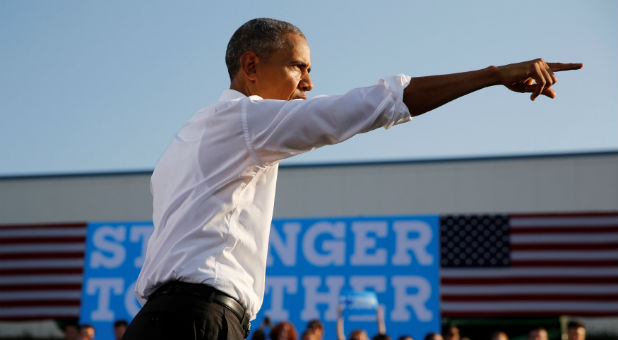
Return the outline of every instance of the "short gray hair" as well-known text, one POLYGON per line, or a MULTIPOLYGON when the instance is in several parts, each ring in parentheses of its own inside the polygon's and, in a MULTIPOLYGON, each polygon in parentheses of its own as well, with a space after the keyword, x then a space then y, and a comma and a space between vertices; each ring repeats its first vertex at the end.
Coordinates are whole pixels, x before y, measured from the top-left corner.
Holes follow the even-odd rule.
POLYGON ((267 18, 257 18, 249 21, 244 24, 235 31, 230 40, 227 47, 225 59, 231 81, 234 78, 240 69, 240 58, 245 52, 250 51, 254 52, 259 57, 264 58, 268 58, 276 51, 284 47, 285 41, 284 36, 289 33, 293 33, 305 37, 299 28, 288 22, 267 18))

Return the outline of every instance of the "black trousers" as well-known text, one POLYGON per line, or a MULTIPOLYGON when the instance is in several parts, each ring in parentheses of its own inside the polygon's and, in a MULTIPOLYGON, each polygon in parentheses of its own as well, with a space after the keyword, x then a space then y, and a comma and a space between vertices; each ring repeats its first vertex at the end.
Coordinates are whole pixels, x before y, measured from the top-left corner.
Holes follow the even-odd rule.
POLYGON ((122 340, 144 339, 149 340, 163 339, 167 340, 174 339, 183 340, 187 339, 220 340, 242 340, 246 337, 245 329, 236 316, 227 308, 215 302, 210 302, 205 298, 186 292, 181 291, 168 294, 153 294, 133 320, 128 327, 122 340))

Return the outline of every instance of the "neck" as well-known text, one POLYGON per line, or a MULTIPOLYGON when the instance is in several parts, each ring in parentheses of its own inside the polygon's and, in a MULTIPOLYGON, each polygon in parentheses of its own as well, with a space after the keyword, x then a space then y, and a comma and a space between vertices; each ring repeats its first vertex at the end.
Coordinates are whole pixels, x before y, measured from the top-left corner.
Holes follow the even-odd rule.
POLYGON ((247 85, 245 81, 239 77, 235 77, 232 81, 229 88, 240 92, 247 96, 253 95, 252 94, 247 85))

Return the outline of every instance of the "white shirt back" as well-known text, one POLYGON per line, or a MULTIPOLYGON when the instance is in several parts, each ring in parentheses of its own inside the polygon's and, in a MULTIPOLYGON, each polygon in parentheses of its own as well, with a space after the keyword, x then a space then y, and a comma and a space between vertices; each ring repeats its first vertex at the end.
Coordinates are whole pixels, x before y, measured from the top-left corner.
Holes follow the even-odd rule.
POLYGON ((408 121, 411 115, 402 100, 403 90, 410 80, 409 76, 399 75, 381 80, 377 85, 353 90, 341 96, 320 96, 305 100, 265 100, 257 96, 247 97, 233 89, 224 91, 218 102, 197 112, 181 130, 156 165, 151 181, 154 231, 149 241, 145 260, 136 287, 137 298, 143 305, 152 293, 165 282, 172 280, 208 284, 232 296, 245 306, 253 319, 261 307, 264 293, 267 252, 279 161, 323 145, 339 143, 359 133, 408 121))

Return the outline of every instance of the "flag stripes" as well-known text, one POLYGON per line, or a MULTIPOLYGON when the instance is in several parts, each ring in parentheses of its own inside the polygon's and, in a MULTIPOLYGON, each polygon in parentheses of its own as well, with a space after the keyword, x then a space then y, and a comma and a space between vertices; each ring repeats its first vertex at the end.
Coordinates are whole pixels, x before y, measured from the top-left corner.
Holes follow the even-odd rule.
POLYGON ((503 261, 501 267, 466 266, 466 257, 476 253, 460 251, 473 246, 465 241, 466 229, 472 218, 482 221, 487 218, 495 222, 498 215, 473 216, 465 215, 441 217, 441 223, 446 217, 451 220, 449 226, 457 230, 441 234, 442 255, 452 250, 447 247, 451 235, 459 235, 460 265, 443 266, 441 273, 441 307, 443 316, 452 317, 481 316, 551 316, 564 315, 587 316, 615 316, 618 312, 618 212, 606 213, 518 214, 509 215, 508 222, 509 235, 507 244, 510 250, 509 261, 503 261))
POLYGON ((70 318, 78 318, 79 314, 86 235, 86 223, 68 223, 66 224, 17 225, 0 225, 0 307, 0 320, 26 320, 70 318))

